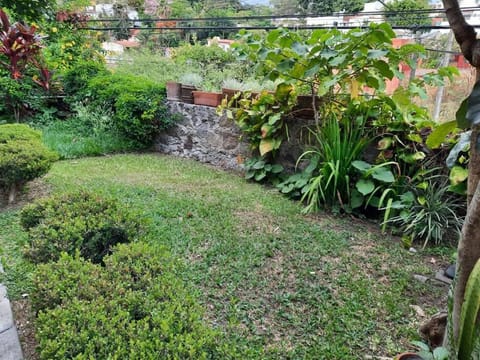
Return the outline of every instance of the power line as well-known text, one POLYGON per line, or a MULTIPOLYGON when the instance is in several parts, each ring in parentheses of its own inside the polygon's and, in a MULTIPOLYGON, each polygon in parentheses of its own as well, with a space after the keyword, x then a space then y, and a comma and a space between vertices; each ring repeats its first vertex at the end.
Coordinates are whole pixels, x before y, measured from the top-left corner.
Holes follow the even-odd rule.
MULTIPOLYGON (((193 30, 269 30, 278 29, 279 27, 294 30, 305 30, 328 29, 340 29, 345 30, 362 28, 366 28, 366 26, 349 26, 341 25, 335 26, 313 25, 306 26, 302 25, 297 25, 293 26, 240 26, 242 27, 234 26, 194 26, 190 27, 186 26, 176 27, 163 27, 159 28, 155 27, 154 28, 148 27, 105 27, 101 28, 99 27, 79 28, 79 30, 104 31, 125 30, 138 30, 161 31, 159 32, 168 31, 193 30)), ((393 29, 416 30, 450 29, 450 26, 446 25, 415 25, 413 26, 392 26, 393 29)), ((480 28, 480 25, 473 27, 480 28)))
POLYGON ((433 52, 449 54, 456 55, 461 55, 462 53, 458 51, 441 50, 439 49, 425 48, 425 50, 433 52))
MULTIPOLYGON (((376 11, 352 13, 342 13, 338 12, 334 13, 298 14, 272 15, 237 16, 227 17, 211 17, 189 18, 151 18, 129 19, 110 18, 102 19, 89 19, 85 22, 113 22, 121 20, 135 22, 143 22, 147 23, 154 22, 174 22, 204 21, 227 20, 242 20, 291 19, 302 19, 310 17, 330 17, 335 16, 339 17, 352 16, 363 16, 386 15, 401 15, 424 14, 445 14, 444 9, 417 9, 417 10, 387 11, 376 11)), ((470 7, 466 8, 461 8, 462 12, 469 12, 480 11, 480 7, 470 7)))

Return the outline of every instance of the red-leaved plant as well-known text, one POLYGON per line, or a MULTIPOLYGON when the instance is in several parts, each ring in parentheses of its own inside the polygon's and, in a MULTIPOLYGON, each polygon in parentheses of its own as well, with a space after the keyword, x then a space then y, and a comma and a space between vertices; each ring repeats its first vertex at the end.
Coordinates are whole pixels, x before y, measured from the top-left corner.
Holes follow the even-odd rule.
POLYGON ((42 47, 41 44, 42 37, 36 33, 37 28, 34 25, 30 26, 17 22, 11 25, 7 15, 1 8, 0 11, 0 55, 3 55, 8 59, 5 61, 0 58, 0 64, 8 70, 13 79, 18 79, 22 77, 22 72, 27 64, 30 63, 35 64, 34 61, 37 57, 42 47))
MULTIPOLYGON (((11 24, 6 13, 0 7, 0 66, 6 69, 14 83, 19 84, 24 74, 25 69, 29 65, 39 70, 39 75, 34 76, 32 81, 41 87, 46 91, 49 91, 52 74, 43 64, 41 55, 42 43, 41 45, 42 37, 36 33, 37 29, 34 25, 31 26, 18 22, 11 24)), ((4 101, 6 105, 12 112, 17 122, 21 119, 21 114, 27 111, 28 107, 23 98, 17 93, 6 90, 3 96, 4 101)))

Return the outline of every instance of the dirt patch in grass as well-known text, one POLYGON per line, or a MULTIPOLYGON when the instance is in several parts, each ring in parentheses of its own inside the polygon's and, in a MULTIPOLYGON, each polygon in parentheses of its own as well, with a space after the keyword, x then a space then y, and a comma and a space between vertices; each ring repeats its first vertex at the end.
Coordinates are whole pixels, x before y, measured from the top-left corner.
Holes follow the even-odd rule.
POLYGON ((268 214, 260 208, 258 204, 256 209, 248 210, 244 210, 233 212, 236 219, 235 226, 236 231, 240 233, 258 233, 272 235, 280 235, 282 232, 280 224, 277 218, 272 215, 268 214))
POLYGON ((13 301, 12 304, 12 309, 15 315, 15 323, 19 336, 22 348, 23 353, 25 360, 35 360, 40 359, 36 351, 37 343, 35 339, 34 320, 34 315, 31 309, 30 302, 26 299, 21 300, 13 301))
POLYGON ((6 203, 6 198, 4 194, 0 193, 0 211, 6 211, 14 209, 19 209, 35 200, 48 196, 51 192, 51 187, 47 184, 40 178, 27 183, 23 189, 18 193, 15 203, 8 205, 6 203))

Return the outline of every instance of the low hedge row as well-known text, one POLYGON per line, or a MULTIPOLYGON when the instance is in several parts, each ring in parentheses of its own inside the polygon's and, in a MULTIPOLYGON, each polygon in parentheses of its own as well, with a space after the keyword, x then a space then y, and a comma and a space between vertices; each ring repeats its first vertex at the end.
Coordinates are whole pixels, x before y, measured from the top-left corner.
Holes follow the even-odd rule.
POLYGON ((104 267, 90 263, 80 257, 63 254, 58 262, 39 265, 34 277, 36 288, 32 302, 38 314, 36 330, 41 359, 221 359, 236 357, 236 350, 223 341, 220 333, 206 325, 202 319, 202 310, 174 273, 174 264, 169 256, 163 250, 141 243, 118 245, 113 254, 106 257, 104 267))
POLYGON ((141 238, 145 231, 145 221, 137 214, 124 208, 117 201, 80 190, 79 192, 64 194, 41 200, 33 204, 24 207, 20 214, 20 223, 28 233, 28 244, 25 250, 25 254, 28 259, 35 263, 55 261, 63 251, 73 256, 78 249, 81 255, 95 263, 101 263, 104 256, 110 253, 112 246, 118 243, 124 243, 141 238))
POLYGON ((34 289, 31 296, 32 308, 37 316, 35 323, 40 359, 245 359, 243 352, 248 351, 226 341, 222 334, 205 323, 202 309, 192 294, 177 275, 177 262, 162 248, 149 245, 141 241, 124 243, 133 240, 142 238, 146 227, 132 212, 120 207, 116 201, 82 191, 52 197, 35 203, 24 208, 21 213, 21 224, 28 232, 29 246, 26 253, 29 258, 38 264, 33 276, 34 289))

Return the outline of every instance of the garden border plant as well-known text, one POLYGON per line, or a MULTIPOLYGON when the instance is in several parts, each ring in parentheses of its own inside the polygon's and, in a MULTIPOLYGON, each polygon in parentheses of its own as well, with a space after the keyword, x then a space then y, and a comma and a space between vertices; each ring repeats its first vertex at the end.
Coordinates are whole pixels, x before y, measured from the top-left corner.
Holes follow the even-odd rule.
POLYGON ((32 302, 37 315, 36 324, 40 359, 93 358, 151 359, 156 358, 221 359, 235 355, 240 356, 236 349, 224 340, 221 333, 206 324, 202 316, 202 309, 175 272, 176 263, 164 249, 139 243, 117 245, 112 254, 104 258, 104 267, 90 263, 79 256, 78 252, 73 255, 62 254, 58 261, 38 266, 34 276, 36 290, 32 302))
MULTIPOLYGON (((307 211, 326 207, 348 211, 372 208, 385 213, 386 219, 396 212, 390 206, 396 198, 402 194, 406 179, 414 177, 416 172, 429 166, 427 156, 430 152, 425 143, 424 130, 435 127, 426 110, 414 104, 410 98, 425 95, 424 85, 442 85, 447 77, 451 80, 457 69, 447 67, 410 82, 406 87, 400 87, 389 97, 385 92, 387 82, 395 77, 403 79, 399 64, 409 60, 412 53, 424 54, 425 50, 419 45, 409 44, 397 49, 392 46, 392 38, 396 35, 388 24, 373 24, 364 29, 355 29, 345 32, 337 30, 317 30, 304 34, 284 29, 277 29, 265 34, 243 32, 235 46, 238 59, 252 63, 256 67, 257 74, 277 83, 278 88, 289 88, 289 101, 284 108, 275 105, 278 97, 277 93, 254 97, 238 93, 234 101, 224 104, 224 108, 237 106, 227 110, 227 116, 235 121, 247 135, 254 150, 258 150, 265 165, 272 166, 275 162, 274 150, 278 149, 288 133, 276 131, 276 124, 284 124, 289 116, 295 119, 294 98, 306 88, 311 93, 315 119, 317 126, 311 130, 314 138, 321 138, 321 141, 312 141, 298 161, 309 160, 318 167, 301 176, 294 174, 296 181, 289 181, 286 174, 274 174, 274 178, 281 178, 281 190, 285 193, 292 192, 307 202, 307 211), (364 144, 346 164, 346 171, 339 172, 332 154, 328 155, 322 144, 335 142, 326 131, 328 121, 332 116, 341 128, 357 128, 360 139, 375 138, 371 145, 364 144), (393 181, 377 182, 374 195, 361 185, 363 175, 350 166, 354 160, 363 160, 395 176, 393 181), (267 95, 270 99, 271 109, 264 105, 267 95), (257 112, 268 116, 258 116, 257 112)), ((338 160, 343 164, 346 159, 338 160)))
POLYGON ((62 252, 73 255, 78 251, 85 258, 95 263, 101 263, 104 256, 110 253, 113 246, 118 243, 125 243, 141 239, 146 229, 146 223, 140 216, 131 210, 125 208, 114 199, 83 191, 72 193, 67 193, 40 200, 23 208, 20 214, 20 221, 22 226, 28 233, 28 242, 24 252, 26 257, 31 261, 35 263, 54 261, 59 258, 62 252))
POLYGON ((0 126, 0 196, 3 193, 7 195, 9 204, 14 202, 18 193, 26 183, 47 173, 54 162, 58 159, 58 155, 44 146, 41 139, 41 132, 35 130, 24 124, 5 124, 0 126))

